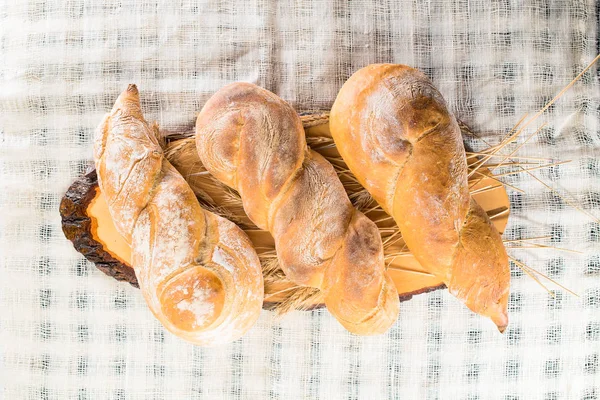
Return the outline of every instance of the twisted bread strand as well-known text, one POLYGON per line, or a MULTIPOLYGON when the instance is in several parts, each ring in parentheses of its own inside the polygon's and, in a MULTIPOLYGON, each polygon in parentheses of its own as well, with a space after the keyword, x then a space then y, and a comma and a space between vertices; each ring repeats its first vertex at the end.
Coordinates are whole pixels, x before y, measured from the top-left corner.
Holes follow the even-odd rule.
POLYGON ((382 243, 376 225, 352 206, 332 166, 323 157, 307 148, 301 121, 292 107, 272 93, 249 83, 234 83, 223 88, 210 98, 198 116, 196 127, 196 141, 199 154, 204 166, 218 179, 240 193, 246 213, 257 226, 271 232, 275 240, 278 257, 282 268, 288 278, 301 285, 319 288, 325 292, 325 303, 332 314, 351 332, 364 335, 385 332, 398 317, 399 299, 394 283, 385 270, 382 243))
POLYGON ((510 274, 507 255, 501 237, 482 208, 471 197, 469 191, 466 158, 459 127, 453 115, 449 112, 441 95, 424 75, 417 70, 401 65, 379 64, 365 67, 354 74, 342 87, 331 110, 330 126, 333 138, 344 160, 360 182, 396 221, 407 245, 422 266, 443 280, 451 293, 463 301, 473 311, 491 318, 501 332, 508 324, 507 308, 510 274))
POLYGON ((119 233, 131 244, 133 265, 140 287, 149 307, 156 317, 169 331, 193 343, 206 346, 229 342, 240 337, 254 324, 260 313, 263 297, 263 279, 258 257, 245 233, 231 222, 202 209, 192 191, 183 178, 164 157, 157 139, 157 127, 149 125, 142 115, 138 90, 135 85, 130 85, 117 99, 111 113, 107 114, 96 132, 94 155, 100 189, 107 200, 112 218, 119 233))

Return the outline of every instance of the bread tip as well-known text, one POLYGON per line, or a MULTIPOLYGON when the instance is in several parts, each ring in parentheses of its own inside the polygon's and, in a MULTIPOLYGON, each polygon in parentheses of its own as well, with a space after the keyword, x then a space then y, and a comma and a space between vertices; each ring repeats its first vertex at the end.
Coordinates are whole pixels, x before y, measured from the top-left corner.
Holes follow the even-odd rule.
POLYGON ((113 108, 120 109, 128 110, 129 113, 134 113, 137 117, 142 118, 141 114, 140 103, 140 99, 139 92, 135 84, 129 84, 127 87, 118 97, 113 108), (132 111, 135 109, 137 111, 132 111))
POLYGON ((134 84, 129 84, 127 88, 127 92, 129 92, 134 94, 138 94, 139 93, 136 85, 134 84))
POLYGON ((500 333, 504 333, 508 325, 508 316, 506 311, 503 311, 492 317, 493 322, 495 323, 500 333))

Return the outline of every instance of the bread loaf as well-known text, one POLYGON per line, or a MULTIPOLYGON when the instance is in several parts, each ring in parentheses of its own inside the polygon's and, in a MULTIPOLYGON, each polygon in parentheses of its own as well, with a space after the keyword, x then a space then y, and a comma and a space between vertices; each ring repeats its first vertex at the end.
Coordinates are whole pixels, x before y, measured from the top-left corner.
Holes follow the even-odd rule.
POLYGON ((326 306, 344 327, 353 333, 366 335, 385 332, 397 318, 399 307, 398 293, 384 266, 382 242, 376 225, 352 206, 332 166, 321 155, 308 149, 301 120, 291 106, 272 93, 249 83, 236 83, 224 87, 209 99, 198 116, 196 127, 196 141, 198 153, 206 169, 218 179, 240 193, 246 214, 260 228, 272 232, 280 264, 287 277, 300 285, 316 287, 324 292, 326 306))
POLYGON ((94 156, 100 189, 106 198, 111 216, 118 231, 131 246, 133 266, 142 292, 150 309, 161 323, 174 334, 196 344, 207 346, 233 341, 241 336, 254 324, 260 313, 263 297, 263 280, 259 259, 245 233, 231 222, 202 209, 193 192, 183 178, 165 158, 157 137, 157 125, 150 126, 142 116, 138 91, 135 85, 130 85, 117 100, 111 112, 104 117, 95 137, 94 156))
POLYGON ((367 66, 355 73, 342 87, 331 110, 330 127, 332 135, 342 157, 359 181, 395 220, 409 249, 425 269, 442 279, 452 294, 464 302, 471 310, 491 318, 501 332, 508 324, 507 309, 510 274, 507 255, 500 235, 483 210, 471 197, 469 193, 466 157, 459 127, 453 115, 449 112, 441 95, 421 72, 403 65, 380 64, 367 66))

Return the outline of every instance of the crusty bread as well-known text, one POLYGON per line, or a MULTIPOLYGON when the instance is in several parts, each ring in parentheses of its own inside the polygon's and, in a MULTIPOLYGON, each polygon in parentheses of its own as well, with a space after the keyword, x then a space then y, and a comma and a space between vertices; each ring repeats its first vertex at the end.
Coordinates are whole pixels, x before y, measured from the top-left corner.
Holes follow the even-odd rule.
POLYGON ((157 137, 157 127, 149 125, 142 115, 138 90, 135 85, 130 85, 117 100, 111 112, 106 115, 96 133, 94 155, 100 189, 106 198, 111 216, 118 231, 132 247, 132 263, 141 289, 150 309, 161 323, 174 334, 196 344, 207 346, 229 342, 240 337, 254 324, 260 313, 263 297, 263 279, 258 257, 245 233, 231 222, 202 209, 190 187, 165 158, 157 137))
POLYGON ((424 268, 442 279, 451 293, 466 303, 469 308, 478 313, 490 317, 502 332, 508 323, 507 310, 510 274, 507 255, 501 237, 485 213, 469 194, 466 158, 459 127, 453 115, 449 112, 441 95, 421 72, 403 65, 380 64, 367 66, 355 73, 343 86, 331 110, 330 129, 340 153, 352 172, 383 208, 394 217, 408 247, 424 268))
POLYGON ((221 181, 239 192, 247 215, 258 227, 270 231, 274 237, 280 265, 288 278, 301 285, 319 288, 324 292, 327 307, 343 326, 353 333, 367 335, 385 332, 397 318, 399 307, 398 293, 384 266, 382 242, 376 225, 352 206, 334 169, 321 155, 308 149, 300 118, 290 105, 272 93, 249 83, 234 83, 223 88, 210 98, 198 116, 196 127, 196 142, 200 158, 208 171, 221 181))

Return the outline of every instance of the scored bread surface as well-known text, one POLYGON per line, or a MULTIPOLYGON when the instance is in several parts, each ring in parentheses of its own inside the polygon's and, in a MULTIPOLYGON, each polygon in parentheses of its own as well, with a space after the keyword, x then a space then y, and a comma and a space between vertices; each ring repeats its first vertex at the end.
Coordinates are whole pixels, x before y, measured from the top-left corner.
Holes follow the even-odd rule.
POLYGON ((94 154, 99 186, 108 203, 109 211, 117 230, 132 247, 132 263, 142 292, 151 311, 166 328, 178 336, 197 344, 207 346, 230 342, 240 337, 254 324, 260 313, 263 297, 263 277, 258 257, 245 233, 232 222, 202 209, 194 193, 184 179, 166 159, 157 138, 157 127, 149 125, 142 115, 138 90, 134 85, 130 85, 117 100, 111 112, 105 116, 96 134, 94 154))
POLYGON ((425 269, 442 279, 451 293, 463 301, 473 311, 491 318, 502 332, 508 324, 507 308, 510 274, 507 255, 501 237, 482 208, 472 199, 469 190, 466 157, 459 127, 454 117, 449 111, 440 93, 421 72, 403 65, 375 64, 364 68, 355 73, 342 87, 331 110, 330 129, 340 154, 359 181, 385 210, 393 216, 409 249, 425 269))
POLYGON ((385 332, 397 318, 399 307, 398 293, 393 282, 385 270, 382 242, 376 225, 353 207, 332 165, 317 153, 308 149, 300 118, 290 105, 272 93, 255 85, 244 83, 234 83, 223 88, 210 98, 198 116, 196 127, 196 142, 200 158, 209 172, 222 182, 239 192, 247 215, 260 228, 271 232, 275 240, 278 259, 287 277, 299 285, 316 287, 324 292, 327 307, 343 326, 354 333, 367 335, 385 332))

